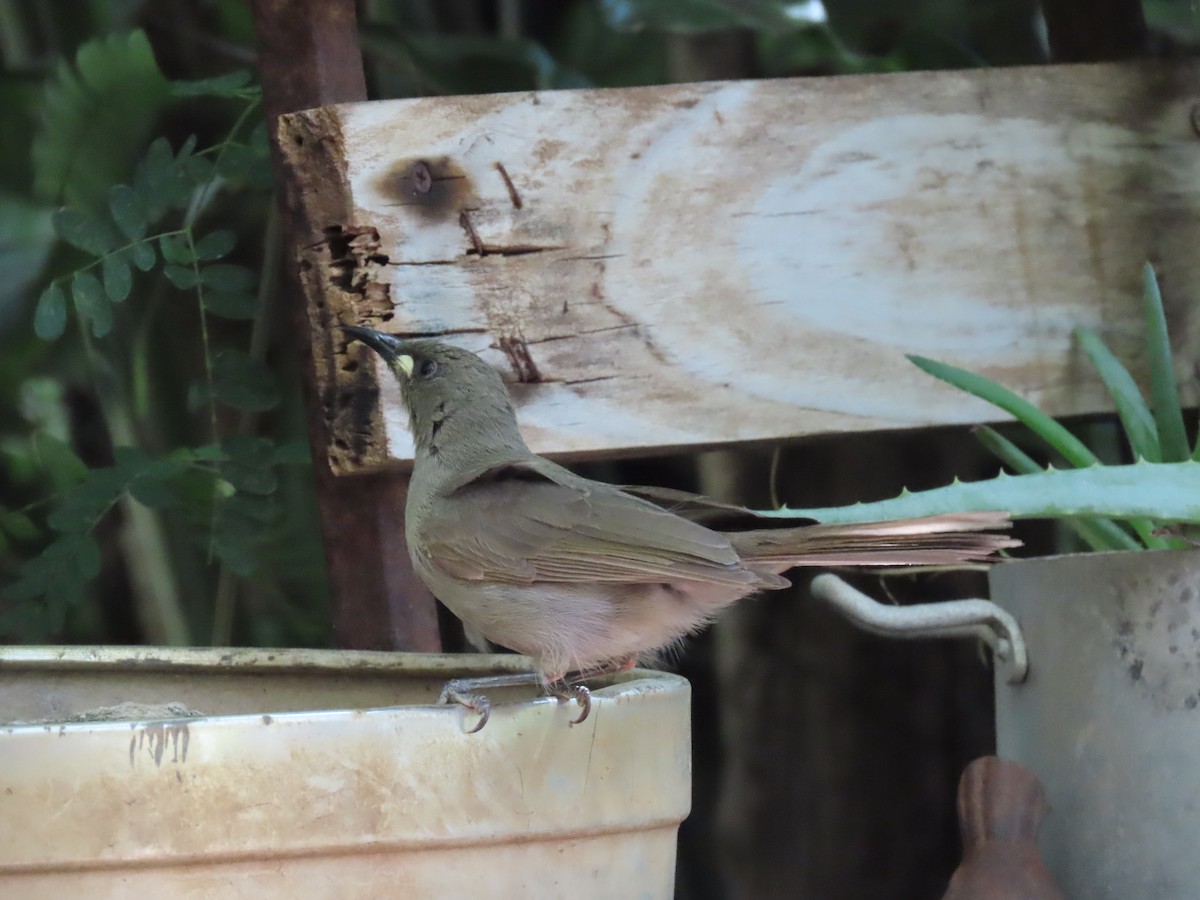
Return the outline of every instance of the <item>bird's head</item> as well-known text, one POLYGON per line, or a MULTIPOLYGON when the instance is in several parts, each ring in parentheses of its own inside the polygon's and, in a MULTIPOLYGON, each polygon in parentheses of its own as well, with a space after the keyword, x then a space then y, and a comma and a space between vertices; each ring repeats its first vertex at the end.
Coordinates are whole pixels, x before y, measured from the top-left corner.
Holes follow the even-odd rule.
POLYGON ((342 326, 343 330, 366 345, 381 357, 398 381, 409 416, 414 442, 418 448, 437 456, 442 450, 474 451, 480 443, 496 446, 523 446, 507 390, 498 372, 475 353, 432 339, 422 338, 404 339, 362 326, 342 326))

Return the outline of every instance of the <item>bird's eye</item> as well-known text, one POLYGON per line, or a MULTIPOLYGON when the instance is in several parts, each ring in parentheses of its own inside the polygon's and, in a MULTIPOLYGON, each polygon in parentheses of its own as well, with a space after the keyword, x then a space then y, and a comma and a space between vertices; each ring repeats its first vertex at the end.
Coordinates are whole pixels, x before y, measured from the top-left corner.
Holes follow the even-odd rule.
POLYGON ((421 361, 418 368, 418 374, 422 377, 429 378, 438 372, 438 363, 434 360, 428 358, 421 361))

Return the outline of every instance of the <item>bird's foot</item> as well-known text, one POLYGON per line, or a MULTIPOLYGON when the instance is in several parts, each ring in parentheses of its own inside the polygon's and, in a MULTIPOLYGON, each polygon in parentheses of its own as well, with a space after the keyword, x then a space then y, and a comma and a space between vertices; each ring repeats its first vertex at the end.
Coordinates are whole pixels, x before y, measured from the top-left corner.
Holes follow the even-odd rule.
POLYGON ((455 679, 446 682, 437 701, 441 705, 455 703, 478 715, 480 719, 466 733, 477 733, 488 723, 493 705, 484 691, 489 689, 542 685, 548 694, 564 701, 575 700, 582 712, 569 724, 578 725, 588 718, 592 704, 590 691, 582 682, 589 679, 629 671, 635 664, 635 659, 625 660, 543 679, 537 672, 517 672, 498 675, 455 679))
POLYGON ((591 692, 582 682, 591 679, 630 671, 636 665, 636 658, 631 658, 568 673, 547 681, 547 692, 563 701, 575 700, 581 708, 580 715, 569 724, 578 725, 587 719, 591 710, 591 692))
POLYGON ((456 703, 480 716, 478 722, 465 732, 469 734, 477 733, 487 724, 491 713, 491 703, 487 696, 473 691, 475 679, 454 679, 445 684, 440 694, 437 703, 441 705, 456 703))
POLYGON ((572 726, 580 724, 587 718, 591 710, 591 692, 585 685, 577 683, 573 684, 564 679, 562 679, 548 685, 547 690, 549 694, 556 697, 561 701, 569 701, 573 700, 577 702, 581 710, 579 716, 570 722, 572 726))

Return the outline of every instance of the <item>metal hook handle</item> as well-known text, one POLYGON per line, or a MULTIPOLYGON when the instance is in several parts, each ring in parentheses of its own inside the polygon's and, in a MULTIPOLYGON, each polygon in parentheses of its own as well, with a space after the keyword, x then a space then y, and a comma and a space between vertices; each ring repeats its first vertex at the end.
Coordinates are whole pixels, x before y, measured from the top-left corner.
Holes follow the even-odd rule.
POLYGON ((969 599, 904 606, 885 605, 852 587, 836 575, 825 573, 814 578, 811 584, 812 594, 837 608, 847 619, 869 632, 884 636, 908 639, 973 637, 985 641, 996 657, 1009 665, 1008 681, 1015 684, 1025 681, 1028 670, 1028 659, 1026 645, 1018 623, 1013 616, 990 601, 981 599, 969 599))

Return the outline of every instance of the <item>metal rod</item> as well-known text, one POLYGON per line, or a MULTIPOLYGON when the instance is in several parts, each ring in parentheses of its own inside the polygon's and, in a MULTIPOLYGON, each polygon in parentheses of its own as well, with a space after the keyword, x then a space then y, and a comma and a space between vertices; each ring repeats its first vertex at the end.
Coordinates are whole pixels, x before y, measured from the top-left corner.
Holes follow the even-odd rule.
POLYGON ((1009 683, 1021 683, 1027 675, 1028 661, 1025 642, 1016 619, 992 602, 981 599, 969 599, 903 606, 884 605, 852 587, 836 575, 825 573, 813 579, 811 589, 814 596, 834 606, 850 621, 867 631, 882 636, 905 639, 938 638, 976 638, 986 642, 997 658, 1007 664, 1009 683))

